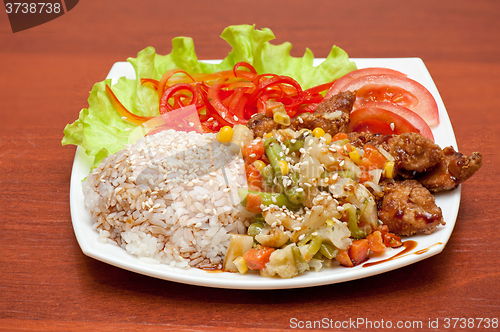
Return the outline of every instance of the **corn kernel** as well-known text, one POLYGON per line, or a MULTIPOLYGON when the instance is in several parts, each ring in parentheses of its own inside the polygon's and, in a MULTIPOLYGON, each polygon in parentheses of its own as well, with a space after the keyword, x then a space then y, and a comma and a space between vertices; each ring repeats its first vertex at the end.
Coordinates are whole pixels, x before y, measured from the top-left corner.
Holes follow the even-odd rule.
POLYGON ((245 261, 242 256, 239 256, 233 260, 233 262, 241 274, 245 274, 248 270, 248 267, 245 261))
POLYGON ((289 126, 291 122, 289 115, 283 112, 276 112, 275 114, 274 112, 273 118, 274 122, 285 126, 289 126))
POLYGON ((385 177, 388 178, 392 179, 394 176, 394 168, 395 164, 394 161, 388 161, 384 166, 385 177))
POLYGON ((323 137, 325 135, 325 131, 321 128, 318 127, 314 129, 312 133, 313 133, 313 135, 317 138, 323 137))
POLYGON ((273 134, 272 132, 267 132, 269 133, 264 134, 264 138, 270 138, 274 135, 273 134))
POLYGON ((223 127, 222 127, 217 135, 217 138, 219 142, 223 143, 227 143, 231 142, 233 134, 233 129, 229 126, 225 126, 223 127))
POLYGON ((289 166, 287 162, 283 160, 279 160, 281 161, 278 161, 278 165, 280 168, 281 172, 283 175, 287 175, 289 172, 289 166))
POLYGON ((332 138, 331 134, 327 133, 323 136, 325 140, 326 145, 327 144, 328 145, 332 142, 332 138))
POLYGON ((261 160, 257 160, 253 162, 253 165, 260 171, 267 165, 261 160))
POLYGON ((360 165, 362 160, 361 156, 358 151, 357 149, 353 149, 353 151, 349 152, 349 156, 350 158, 355 164, 360 165))

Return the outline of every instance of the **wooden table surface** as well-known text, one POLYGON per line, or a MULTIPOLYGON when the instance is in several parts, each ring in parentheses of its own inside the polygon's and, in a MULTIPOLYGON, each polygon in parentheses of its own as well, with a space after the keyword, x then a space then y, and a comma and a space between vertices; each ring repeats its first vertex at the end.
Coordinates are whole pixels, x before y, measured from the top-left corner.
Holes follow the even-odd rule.
MULTIPOLYGON (((143 331, 174 330, 196 331, 244 330, 277 331, 300 328, 299 322, 323 320, 345 322, 362 319, 374 322, 421 322, 414 330, 429 330, 429 322, 439 321, 435 331, 446 331, 445 318, 472 319, 464 330, 472 330, 485 318, 492 320, 488 329, 484 319, 480 330, 496 330, 500 316, 500 233, 498 191, 500 158, 497 149, 500 127, 500 2, 495 0, 339 1, 158 1, 107 0, 103 1, 80 1, 75 8, 54 21, 13 34, 6 14, 0 14, 0 316, 0 331, 99 331, 134 330, 143 331), (182 35, 193 37, 199 59, 224 58, 231 48, 219 37, 225 27, 233 24, 256 24, 257 28, 271 27, 276 36, 275 44, 289 41, 293 44, 292 55, 301 56, 307 46, 318 57, 325 57, 333 45, 341 46, 352 58, 422 57, 436 84, 449 114, 460 150, 465 154, 481 151, 484 161, 482 169, 462 187, 462 198, 456 226, 450 240, 442 253, 410 266, 368 278, 337 284, 294 290, 250 291, 215 289, 182 284, 156 279, 120 269, 85 256, 77 243, 71 222, 69 185, 76 146, 61 146, 64 125, 77 119, 79 110, 87 106, 88 93, 94 83, 103 79, 114 62, 125 60, 147 46, 154 46, 161 55, 171 52, 171 38, 182 35)), ((369 330, 368 326, 360 325, 356 330, 369 330)), ((355 330, 344 324, 344 330, 355 330)))

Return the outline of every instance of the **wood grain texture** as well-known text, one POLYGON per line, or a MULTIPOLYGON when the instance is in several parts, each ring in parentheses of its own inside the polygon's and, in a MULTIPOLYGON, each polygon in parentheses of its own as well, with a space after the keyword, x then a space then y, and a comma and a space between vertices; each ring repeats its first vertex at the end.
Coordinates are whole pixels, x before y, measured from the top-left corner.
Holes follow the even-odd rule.
POLYGON ((500 235, 498 189, 500 160, 497 147, 500 129, 500 95, 498 91, 500 71, 500 1, 454 1, 283 1, 165 1, 107 0, 103 1, 80 1, 72 11, 51 22, 16 34, 12 34, 6 15, 0 15, 0 115, 0 331, 92 331, 232 330, 280 331, 290 329, 290 320, 345 320, 362 318, 374 321, 422 321, 425 327, 430 319, 450 317, 500 317, 500 235), (87 106, 88 93, 94 83, 103 79, 114 62, 124 60, 150 44, 163 54, 171 52, 171 38, 182 35, 193 37, 199 59, 223 58, 231 48, 218 36, 227 25, 244 23, 272 29, 276 36, 275 44, 289 41, 293 44, 292 55, 301 56, 307 47, 318 57, 325 57, 333 45, 341 46, 352 57, 419 57, 424 60, 440 92, 450 116, 460 150, 466 153, 481 151, 485 162, 480 172, 462 186, 462 199, 456 227, 447 246, 441 254, 401 269, 365 279, 307 289, 267 291, 220 290, 173 283, 125 271, 89 258, 82 254, 73 232, 69 207, 69 184, 75 147, 61 145, 63 127, 77 118, 79 110, 87 106))

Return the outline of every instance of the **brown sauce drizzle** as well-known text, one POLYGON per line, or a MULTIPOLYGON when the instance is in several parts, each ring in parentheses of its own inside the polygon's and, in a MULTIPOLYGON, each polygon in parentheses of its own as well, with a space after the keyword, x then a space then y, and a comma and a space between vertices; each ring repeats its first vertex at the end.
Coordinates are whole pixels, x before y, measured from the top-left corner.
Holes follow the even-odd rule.
POLYGON ((396 259, 412 250, 417 246, 417 242, 413 240, 409 240, 404 242, 403 241, 403 245, 404 249, 393 256, 389 257, 389 258, 374 262, 368 262, 363 264, 362 267, 367 267, 376 265, 389 261, 396 259))
POLYGON ((428 252, 431 247, 442 244, 441 242, 438 242, 432 245, 427 248, 423 249, 420 250, 415 252, 414 254, 420 255, 425 253, 428 252))
MULTIPOLYGON (((404 242, 403 241, 403 245, 404 249, 393 256, 389 257, 389 258, 374 262, 368 262, 363 264, 362 267, 367 267, 376 265, 399 258, 408 253, 412 250, 415 249, 418 243, 413 240, 409 240, 404 242)), ((413 253, 419 255, 426 253, 431 247, 442 244, 441 242, 438 242, 426 248, 415 252, 413 253)))

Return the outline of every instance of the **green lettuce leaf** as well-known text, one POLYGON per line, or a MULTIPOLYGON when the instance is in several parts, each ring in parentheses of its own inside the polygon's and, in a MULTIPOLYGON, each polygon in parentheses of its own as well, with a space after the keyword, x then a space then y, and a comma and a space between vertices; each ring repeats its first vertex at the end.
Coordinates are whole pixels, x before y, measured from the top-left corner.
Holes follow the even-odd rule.
MULTIPOLYGON (((244 61, 253 65, 259 73, 272 73, 291 76, 299 82, 304 89, 336 79, 357 68, 349 59, 348 55, 335 45, 325 60, 318 66, 313 66, 314 54, 307 48, 303 57, 290 56, 291 44, 272 45, 269 41, 276 37, 268 27, 258 31, 253 25, 235 25, 226 28, 220 36, 233 48, 220 63, 209 63, 198 61, 193 41, 190 37, 177 37, 172 40, 172 50, 170 54, 164 55, 157 54, 153 47, 148 47, 139 52, 136 58, 129 58, 128 62, 134 67, 136 79, 121 78, 112 87, 113 92, 128 110, 135 114, 143 116, 157 116, 159 101, 156 91, 149 86, 140 84, 140 78, 160 79, 167 70, 179 68, 191 73, 208 73, 232 69, 236 63, 244 61)), ((129 135, 137 126, 123 120, 114 109, 105 93, 105 84, 111 85, 110 79, 94 84, 88 99, 88 108, 81 109, 78 120, 65 127, 62 145, 70 144, 80 146, 85 150, 86 154, 94 158, 93 166, 97 165, 107 156, 115 153, 130 143, 129 135)))

